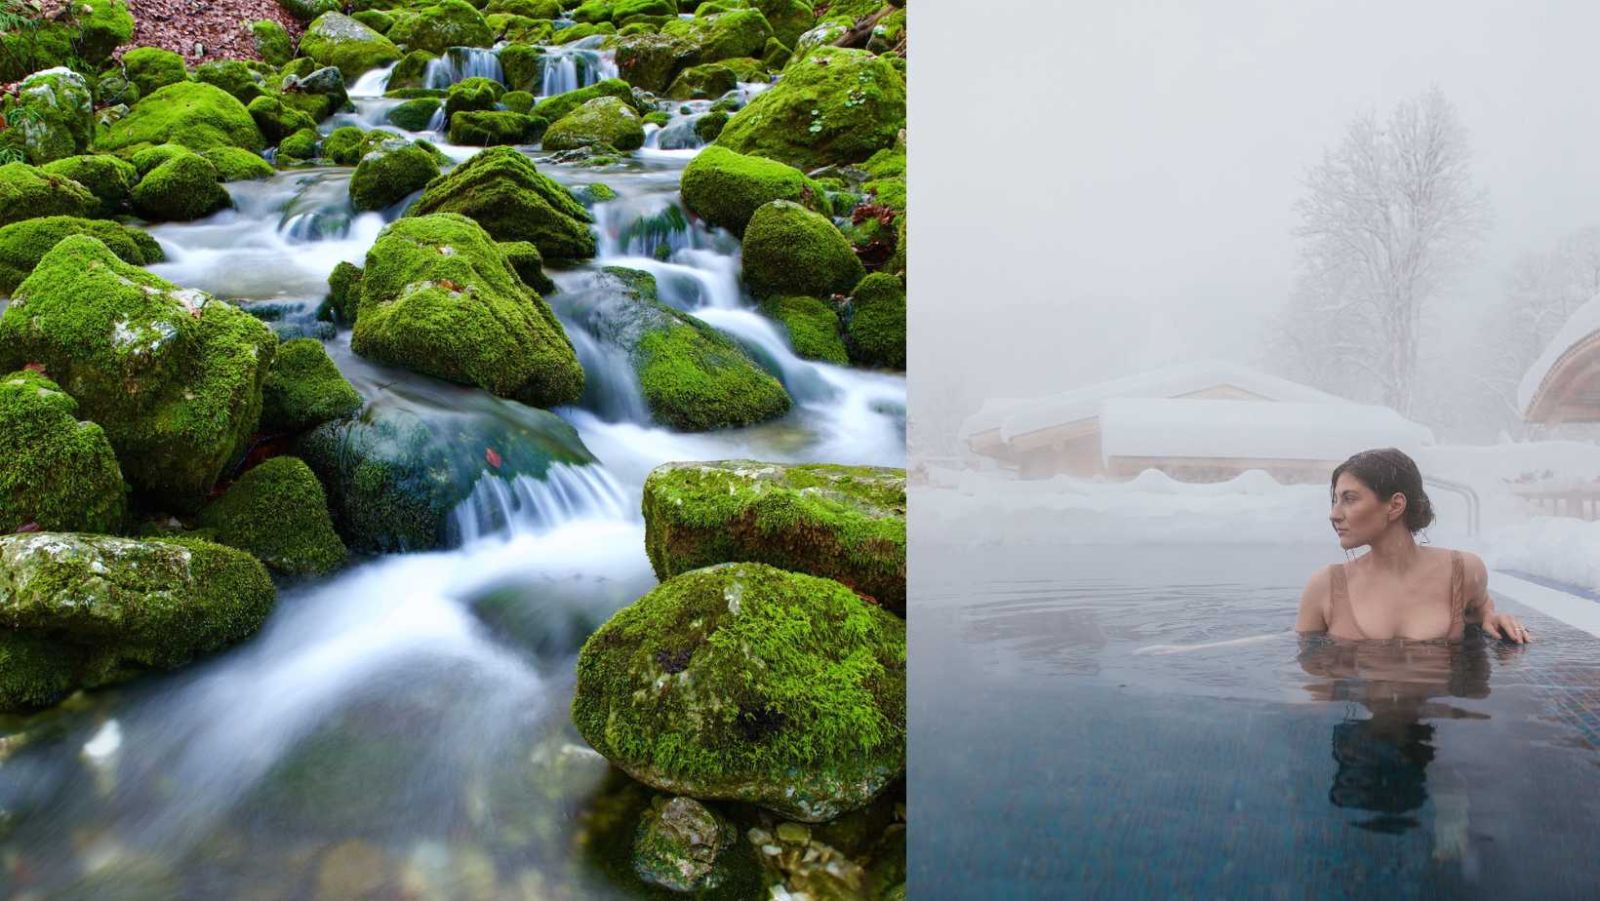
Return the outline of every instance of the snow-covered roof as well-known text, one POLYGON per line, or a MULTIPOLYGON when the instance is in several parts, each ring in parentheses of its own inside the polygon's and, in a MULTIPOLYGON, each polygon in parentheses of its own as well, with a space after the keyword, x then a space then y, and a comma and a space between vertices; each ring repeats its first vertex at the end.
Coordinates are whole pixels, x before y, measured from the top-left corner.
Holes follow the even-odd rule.
POLYGON ((1321 402, 1278 402, 1191 398, 1169 399, 1141 398, 1114 398, 1100 402, 1099 415, 1102 453, 1108 460, 1113 457, 1183 457, 1216 459, 1341 460, 1362 449, 1392 446, 1411 451, 1434 440, 1427 427, 1407 420, 1389 407, 1342 402, 1336 408, 1321 402))
POLYGON ((1600 295, 1597 295, 1575 311, 1554 337, 1540 356, 1524 375, 1519 385, 1517 399, 1519 409, 1526 413, 1547 376, 1567 351, 1592 334, 1600 331, 1600 295))
POLYGON ((990 398, 984 400, 978 411, 965 419, 958 430, 958 437, 964 441, 974 435, 1000 427, 1005 417, 1011 412, 1021 406, 1033 402, 1031 398, 990 398))

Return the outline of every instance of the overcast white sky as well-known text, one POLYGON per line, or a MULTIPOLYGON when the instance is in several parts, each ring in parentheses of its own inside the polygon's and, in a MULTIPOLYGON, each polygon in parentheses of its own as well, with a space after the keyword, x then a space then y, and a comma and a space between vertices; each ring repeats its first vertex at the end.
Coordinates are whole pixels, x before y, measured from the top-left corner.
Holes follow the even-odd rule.
POLYGON ((1479 181, 1488 191, 1494 219, 1478 265, 1460 288, 1459 304, 1474 311, 1498 298, 1504 273, 1522 252, 1546 249, 1569 231, 1600 219, 1600 3, 1364 2, 1046 2, 1042 0, 920 0, 912 5, 910 343, 913 417, 949 398, 1039 394, 1194 356, 1252 357, 1263 317, 1281 306, 1291 285, 1295 255, 1293 209, 1305 171, 1341 138, 1350 118, 1370 108, 1384 118, 1396 102, 1438 83, 1470 133, 1479 181))

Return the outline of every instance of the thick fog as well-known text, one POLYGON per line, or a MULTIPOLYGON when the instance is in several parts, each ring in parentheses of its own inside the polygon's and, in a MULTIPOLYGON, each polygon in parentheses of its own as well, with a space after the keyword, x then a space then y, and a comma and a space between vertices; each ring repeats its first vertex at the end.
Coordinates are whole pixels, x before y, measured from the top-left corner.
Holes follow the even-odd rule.
POLYGON ((1215 356, 1272 369, 1272 324, 1297 284, 1296 201, 1306 193, 1306 173, 1342 140, 1353 117, 1370 112, 1382 123, 1397 104, 1437 86, 1468 135, 1474 183, 1485 191, 1491 216, 1470 262, 1433 302, 1422 347, 1422 376, 1431 394, 1412 414, 1444 430, 1474 420, 1467 383, 1478 356, 1493 353, 1491 316, 1504 313, 1513 270, 1531 254, 1548 254, 1577 230, 1600 224, 1600 79, 1592 63, 1600 6, 1584 3, 1369 2, 1060 4, 1033 0, 996 0, 981 5, 925 0, 917 8, 917 50, 911 78, 911 346, 913 454, 950 453, 955 427, 987 396, 1035 396, 1182 360, 1215 356))

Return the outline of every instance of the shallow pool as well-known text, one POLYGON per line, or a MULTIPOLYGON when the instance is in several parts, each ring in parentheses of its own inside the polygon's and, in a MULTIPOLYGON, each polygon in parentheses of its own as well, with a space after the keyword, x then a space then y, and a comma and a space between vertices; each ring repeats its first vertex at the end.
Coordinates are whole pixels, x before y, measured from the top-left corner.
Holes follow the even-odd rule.
POLYGON ((1077 545, 962 549, 925 533, 916 535, 912 557, 910 792, 921 827, 910 832, 911 896, 968 897, 1595 898, 1600 872, 1600 641, 1503 598, 1496 603, 1526 620, 1539 642, 1520 650, 1472 634, 1461 643, 1302 641, 1291 632, 1301 586, 1314 567, 1340 558, 1332 546, 1077 545), (1275 637, 1207 650, 1163 654, 1160 648, 1275 633, 1275 637))

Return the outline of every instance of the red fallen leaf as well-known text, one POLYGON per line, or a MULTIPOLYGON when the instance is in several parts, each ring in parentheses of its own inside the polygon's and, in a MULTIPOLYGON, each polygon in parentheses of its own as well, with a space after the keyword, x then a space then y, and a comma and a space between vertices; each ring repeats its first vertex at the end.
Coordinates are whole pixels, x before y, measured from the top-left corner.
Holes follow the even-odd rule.
POLYGON ((485 458, 490 466, 497 469, 501 467, 502 459, 500 455, 492 448, 485 448, 485 458))
POLYGON ((42 526, 35 521, 31 521, 18 527, 15 531, 16 534, 38 532, 42 531, 42 526))
POLYGON ((45 365, 37 362, 28 362, 23 367, 24 370, 33 372, 48 377, 45 365))

